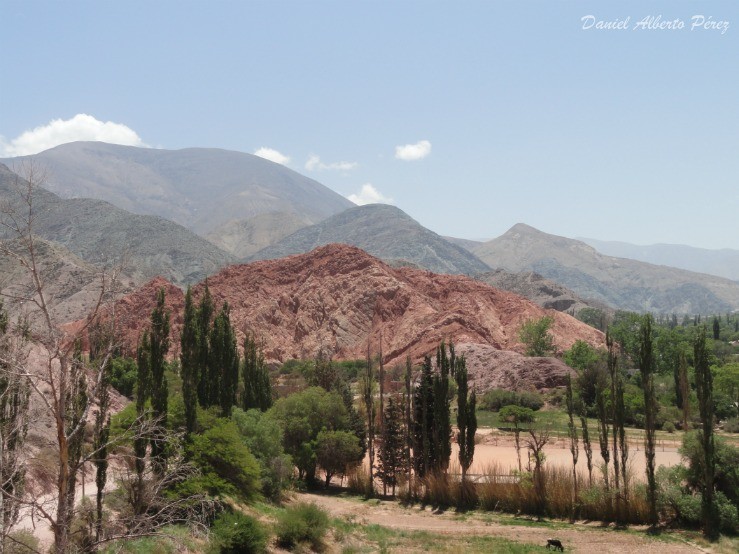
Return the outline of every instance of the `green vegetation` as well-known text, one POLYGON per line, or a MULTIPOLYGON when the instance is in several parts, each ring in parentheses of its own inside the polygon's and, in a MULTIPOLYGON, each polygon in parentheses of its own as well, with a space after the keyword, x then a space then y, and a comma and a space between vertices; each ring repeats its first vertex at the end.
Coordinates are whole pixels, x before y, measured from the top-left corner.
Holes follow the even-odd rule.
POLYGON ((549 356, 555 353, 554 339, 549 330, 554 321, 551 316, 545 316, 537 320, 527 320, 521 327, 519 333, 519 339, 526 347, 526 356, 549 356))
POLYGON ((276 532, 280 546, 291 549, 305 543, 314 550, 320 550, 323 545, 323 541, 329 527, 329 517, 326 512, 314 504, 297 504, 287 508, 284 512, 279 515, 276 527, 276 532))
POLYGON ((267 530, 255 518, 236 512, 224 512, 217 517, 211 529, 212 535, 209 553, 214 554, 260 554, 266 551, 268 535, 267 530))

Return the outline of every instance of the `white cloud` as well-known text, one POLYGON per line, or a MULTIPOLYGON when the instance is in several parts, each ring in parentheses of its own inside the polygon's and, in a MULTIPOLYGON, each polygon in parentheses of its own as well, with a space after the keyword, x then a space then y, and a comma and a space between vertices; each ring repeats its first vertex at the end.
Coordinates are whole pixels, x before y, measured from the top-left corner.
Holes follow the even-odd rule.
POLYGON ((285 165, 290 162, 290 157, 289 157, 274 149, 266 147, 261 147, 254 152, 255 155, 276 163, 280 164, 285 165))
POLYGON ((316 155, 311 155, 308 159, 305 165, 305 169, 309 171, 316 171, 314 170, 322 171, 326 170, 345 171, 349 171, 354 169, 358 166, 357 162, 340 161, 326 164, 326 163, 321 162, 320 157, 316 155))
POLYGON ((398 159, 408 161, 413 161, 423 159, 429 155, 431 151, 431 143, 427 140, 422 140, 415 144, 409 144, 396 146, 395 151, 395 158, 398 159))
POLYGON ((372 184, 368 183, 362 185, 360 194, 352 194, 347 197, 349 200, 358 205, 362 205, 378 203, 389 204, 393 204, 393 199, 385 196, 378 191, 372 184))
POLYGON ((100 141, 109 143, 136 146, 146 146, 135 131, 123 124, 111 122, 103 122, 88 114, 78 114, 68 120, 55 119, 46 124, 25 132, 8 142, 0 136, 0 153, 5 157, 11 157, 35 154, 62 144, 78 141, 100 141))

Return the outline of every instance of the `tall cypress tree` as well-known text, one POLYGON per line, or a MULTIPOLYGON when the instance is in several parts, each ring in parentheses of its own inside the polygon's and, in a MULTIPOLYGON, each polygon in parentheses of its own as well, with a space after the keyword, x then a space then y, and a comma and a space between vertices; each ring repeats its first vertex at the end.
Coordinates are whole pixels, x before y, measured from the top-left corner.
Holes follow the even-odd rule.
POLYGON ((715 449, 713 428, 714 424, 714 410, 712 374, 709 365, 709 356, 706 343, 706 330, 704 325, 699 331, 694 343, 695 380, 701 423, 698 435, 703 452, 702 507, 703 531, 706 537, 713 541, 717 540, 719 536, 719 519, 714 490, 715 472, 715 449))
POLYGON ((451 425, 449 387, 449 378, 451 371, 451 363, 447 353, 445 345, 443 341, 437 349, 437 371, 434 377, 433 384, 434 406, 434 441, 436 449, 434 469, 444 471, 448 470, 451 454, 451 425))
POLYGON ((188 286, 186 294, 182 329, 180 337, 180 359, 183 397, 185 414, 185 423, 186 433, 188 437, 195 429, 198 398, 198 385, 199 381, 198 370, 198 334, 197 313, 192 296, 192 289, 188 286))
POLYGON ((376 410, 374 398, 374 374, 370 352, 370 347, 368 342, 365 373, 362 377, 361 388, 367 419, 367 440, 369 456, 369 489, 366 496, 374 496, 374 474, 375 446, 374 442, 375 436, 375 428, 376 410))
POLYGON ((214 321, 210 339, 211 351, 209 373, 211 381, 211 398, 213 405, 220 405, 223 416, 229 416, 236 401, 238 383, 239 363, 235 334, 230 321, 230 307, 226 301, 214 321))
MULTIPOLYGON (((157 304, 151 315, 151 328, 149 348, 149 363, 151 378, 151 393, 152 413, 159 427, 163 429, 167 425, 168 405, 168 385, 165 374, 165 357, 169 350, 170 315, 165 306, 165 291, 162 287, 157 294, 157 304)), ((155 469, 159 472, 163 472, 166 462, 165 441, 160 431, 152 439, 152 457, 155 469)))
POLYGON ((246 410, 255 408, 265 412, 272 404, 272 391, 269 376, 262 351, 257 344, 256 338, 251 334, 247 334, 244 339, 243 346, 242 377, 244 387, 242 397, 242 408, 246 410))
POLYGON ((214 304, 210 293, 207 279, 206 278, 203 294, 198 306, 196 320, 197 318, 197 337, 198 381, 198 399, 201 406, 208 407, 216 403, 210 396, 211 390, 209 384, 209 380, 208 367, 209 369, 211 327, 214 311, 214 304))
POLYGON ((93 450, 95 454, 93 460, 96 470, 96 502, 95 535, 96 542, 100 540, 102 534, 103 516, 103 493, 107 481, 108 457, 108 445, 111 421, 108 413, 110 396, 109 391, 109 379, 110 369, 106 366, 103 370, 98 401, 99 408, 95 415, 93 442, 93 450))
POLYGON ((435 466, 435 458, 436 450, 434 442, 434 382, 431 358, 426 355, 422 367, 419 381, 414 391, 413 404, 413 459, 416 476, 425 477, 435 466))
POLYGON ((656 424, 656 415, 658 407, 656 397, 654 383, 654 373, 655 365, 653 349, 652 318, 651 314, 646 314, 642 320, 639 332, 639 365, 642 379, 645 407, 645 449, 649 512, 648 518, 651 525, 655 526, 658 522, 657 505, 657 490, 655 472, 656 424))
POLYGON ((476 408, 476 395, 474 390, 468 395, 468 374, 464 357, 457 359, 455 356, 453 367, 458 388, 457 441, 459 448, 459 461, 462 473, 462 481, 465 480, 467 472, 473 461, 475 448, 475 434, 477 429, 476 408))
POLYGON ((402 432, 403 422, 403 406, 394 396, 390 396, 385 408, 384 427, 381 432, 382 442, 379 450, 377 474, 382 481, 384 487, 392 487, 392 495, 395 495, 396 486, 403 472, 404 444, 404 437, 402 432))
POLYGON ((150 358, 149 329, 144 332, 137 348, 137 371, 136 404, 137 418, 139 426, 134 442, 136 481, 133 493, 134 514, 142 515, 144 508, 144 482, 145 460, 147 447, 150 437, 145 433, 147 416, 146 409, 146 404, 150 396, 151 383, 150 358))

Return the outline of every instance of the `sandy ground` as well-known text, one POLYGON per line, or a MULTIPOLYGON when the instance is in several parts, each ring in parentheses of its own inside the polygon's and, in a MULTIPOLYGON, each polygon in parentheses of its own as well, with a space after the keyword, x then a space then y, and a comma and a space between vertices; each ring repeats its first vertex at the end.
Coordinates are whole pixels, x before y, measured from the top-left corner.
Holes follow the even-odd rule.
POLYGON ((617 531, 588 524, 561 524, 555 529, 546 526, 518 525, 509 518, 503 523, 494 516, 480 513, 467 514, 462 518, 453 511, 438 513, 418 507, 405 507, 394 501, 380 501, 364 502, 357 499, 328 495, 302 493, 295 496, 297 501, 314 503, 325 509, 333 516, 364 525, 374 524, 397 530, 410 531, 423 531, 445 535, 473 535, 498 537, 517 542, 541 545, 543 552, 548 538, 560 539, 568 552, 615 554, 647 552, 653 554, 674 554, 706 552, 698 546, 687 542, 658 540, 648 537, 642 529, 634 528, 630 531, 617 531))
MULTIPOLYGON (((517 469, 518 465, 516 452, 512 437, 498 437, 494 435, 488 434, 483 437, 483 442, 475 445, 475 451, 470 473, 485 473, 491 464, 498 464, 503 469, 517 469)), ((563 466, 571 469, 572 461, 568 440, 559 440, 545 447, 546 464, 563 466)), ((642 445, 631 444, 629 452, 629 465, 635 479, 646 480, 646 462, 642 445)), ((681 464, 681 457, 675 446, 658 446, 656 453, 656 465, 672 466, 681 464)), ((581 442, 578 463, 578 471, 584 474, 587 470, 585 454, 581 442)), ((593 449, 593 462, 594 470, 603 463, 596 440, 593 449)), ((522 433, 521 440, 521 457, 524 470, 527 462, 527 451, 522 433)), ((459 458, 457 444, 452 444, 452 463, 459 458)))

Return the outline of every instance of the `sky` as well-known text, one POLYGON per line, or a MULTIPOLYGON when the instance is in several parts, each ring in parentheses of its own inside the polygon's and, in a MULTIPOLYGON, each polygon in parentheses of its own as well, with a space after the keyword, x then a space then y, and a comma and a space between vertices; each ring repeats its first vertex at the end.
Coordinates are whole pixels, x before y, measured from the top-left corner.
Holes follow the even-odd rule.
POLYGON ((552 234, 645 244, 666 243, 739 250, 739 3, 732 1, 417 1, 262 1, 52 2, 3 0, 0 39, 0 157, 31 153, 74 140, 98 140, 159 148, 214 147, 259 154, 300 172, 357 202, 391 202, 438 234, 474 239, 493 238, 520 221, 552 234))

